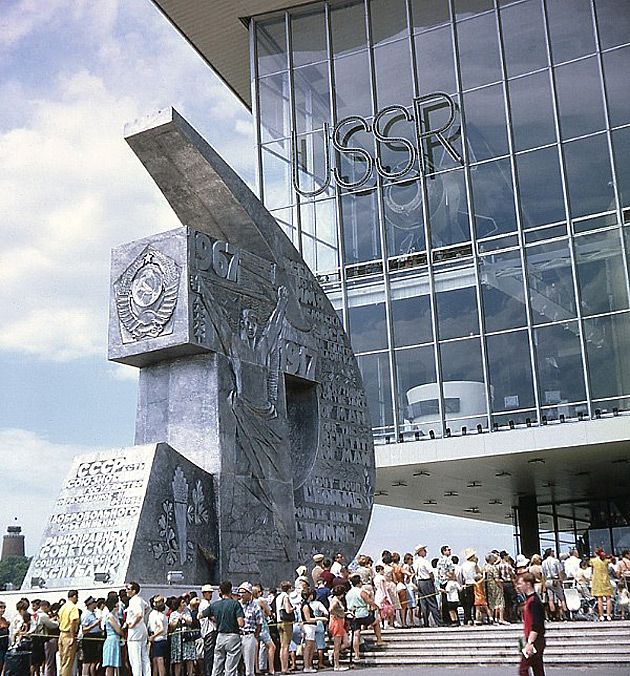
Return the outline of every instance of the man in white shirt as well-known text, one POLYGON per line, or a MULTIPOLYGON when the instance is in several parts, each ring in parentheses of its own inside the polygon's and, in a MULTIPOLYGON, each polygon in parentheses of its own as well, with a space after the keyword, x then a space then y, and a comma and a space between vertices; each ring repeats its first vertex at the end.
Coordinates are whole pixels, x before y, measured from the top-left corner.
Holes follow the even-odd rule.
POLYGON ((335 577, 341 577, 341 570, 344 565, 344 561, 345 561, 343 553, 339 552, 335 554, 334 561, 331 567, 331 571, 335 577))
POLYGON ((127 628, 127 642, 129 662, 133 676, 151 676, 151 669, 148 648, 148 633, 146 620, 149 610, 148 603, 139 595, 140 587, 137 582, 126 583, 126 589, 129 599, 126 615, 126 623, 122 626, 127 628))
POLYGON ((549 611, 553 618, 554 614, 559 619, 564 619, 566 611, 565 597, 562 582, 564 578, 564 569, 560 561, 556 558, 555 551, 550 548, 545 551, 545 557, 542 563, 542 573, 545 578, 545 585, 548 597, 549 611))
POLYGON ((441 626, 441 622, 435 593, 434 572, 430 562, 426 559, 427 549, 426 545, 418 545, 415 550, 416 556, 414 566, 420 599, 421 618, 425 627, 430 627, 429 618, 432 617, 436 626, 441 626))
POLYGON ((575 579, 579 571, 580 567, 581 560, 578 553, 578 550, 574 548, 575 549, 571 549, 569 557, 564 561, 564 571, 567 578, 571 579, 575 579))
POLYGON ((217 637, 216 626, 213 618, 204 616, 204 611, 208 608, 212 601, 213 589, 212 585, 206 584, 201 587, 202 597, 199 606, 198 616, 200 620, 201 636, 204 642, 204 676, 212 676, 214 657, 214 651, 217 637))

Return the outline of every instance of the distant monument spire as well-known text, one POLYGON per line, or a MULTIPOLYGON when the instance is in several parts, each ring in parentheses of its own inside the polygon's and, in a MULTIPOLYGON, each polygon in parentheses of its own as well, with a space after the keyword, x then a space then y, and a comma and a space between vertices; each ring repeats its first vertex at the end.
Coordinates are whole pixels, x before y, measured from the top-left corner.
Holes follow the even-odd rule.
MULTIPOLYGON (((0 557, 0 561, 4 561, 11 556, 24 557, 25 555, 25 539, 20 525, 13 525, 7 527, 7 532, 3 537, 2 548, 2 552, 0 557)), ((18 521, 17 517, 15 517, 14 521, 18 521)))

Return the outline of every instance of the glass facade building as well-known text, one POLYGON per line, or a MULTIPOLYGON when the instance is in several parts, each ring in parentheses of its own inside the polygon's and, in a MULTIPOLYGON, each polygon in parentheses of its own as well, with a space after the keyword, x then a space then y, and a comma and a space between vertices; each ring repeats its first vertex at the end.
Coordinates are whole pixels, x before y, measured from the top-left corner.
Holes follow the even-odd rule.
POLYGON ((376 441, 403 441, 599 417, 630 410, 630 87, 630 7, 618 0, 354 0, 350 2, 319 2, 255 18, 249 26, 260 196, 318 276, 350 334, 369 396, 376 441))

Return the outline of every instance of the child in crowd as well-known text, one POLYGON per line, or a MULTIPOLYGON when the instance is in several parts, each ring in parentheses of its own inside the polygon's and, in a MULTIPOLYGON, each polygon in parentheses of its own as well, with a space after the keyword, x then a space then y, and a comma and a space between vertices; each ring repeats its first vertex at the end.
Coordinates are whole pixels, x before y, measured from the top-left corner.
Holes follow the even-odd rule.
POLYGON ((458 614, 459 598, 459 593, 462 588, 461 584, 457 580, 455 571, 449 571, 447 575, 447 581, 445 587, 446 600, 451 626, 458 626, 459 624, 458 614))
POLYGON ((475 582, 474 587, 475 624, 476 625, 482 625, 482 617, 484 614, 490 624, 491 620, 486 596, 485 589, 485 578, 481 573, 477 573, 474 578, 475 582))

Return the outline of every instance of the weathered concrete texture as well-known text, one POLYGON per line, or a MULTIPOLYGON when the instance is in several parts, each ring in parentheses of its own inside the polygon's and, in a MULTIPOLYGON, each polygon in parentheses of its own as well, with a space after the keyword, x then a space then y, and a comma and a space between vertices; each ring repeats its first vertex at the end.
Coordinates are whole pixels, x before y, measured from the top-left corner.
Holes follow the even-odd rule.
POLYGON ((165 111, 132 128, 127 140, 178 215, 184 227, 117 248, 112 259, 112 302, 110 308, 110 359, 141 367, 135 443, 165 441, 215 477, 219 540, 218 569, 221 577, 253 576, 269 584, 293 575, 296 563, 306 561, 317 551, 341 550, 351 559, 367 531, 374 486, 374 456, 367 403, 357 363, 335 310, 294 247, 256 197, 215 152, 174 110, 165 111))
POLYGON ((187 584, 202 584, 217 579, 218 533, 213 478, 166 444, 151 444, 76 457, 46 527, 38 554, 33 558, 22 588, 66 589, 70 587, 89 588, 100 582, 116 589, 132 578, 143 584, 166 583, 168 571, 181 571, 187 584))

